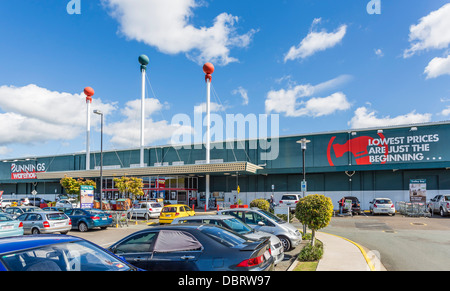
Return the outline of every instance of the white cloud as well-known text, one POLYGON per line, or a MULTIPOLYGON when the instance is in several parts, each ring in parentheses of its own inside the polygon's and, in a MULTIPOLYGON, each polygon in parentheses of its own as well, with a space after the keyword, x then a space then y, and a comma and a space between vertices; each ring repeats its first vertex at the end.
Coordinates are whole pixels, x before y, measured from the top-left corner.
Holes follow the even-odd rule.
MULTIPOLYGON (((0 114, 0 145, 5 145, 14 143, 25 144, 33 144, 46 142, 52 140, 68 140, 73 139, 79 135, 84 131, 86 124, 86 96, 82 93, 78 94, 74 94, 52 91, 32 84, 23 87, 5 86, 0 86, 0 109, 5 112, 0 114)), ((102 110, 105 115, 110 114, 115 108, 114 104, 106 104, 94 96, 91 108, 102 110)), ((99 123, 100 119, 92 118, 92 124, 95 125, 99 123)))
MULTIPOLYGON (((141 119, 141 99, 136 99, 126 103, 125 107, 120 112, 125 118, 124 120, 106 124, 104 129, 104 133, 111 136, 110 142, 116 146, 124 148, 127 147, 140 147, 141 119)), ((176 131, 179 135, 185 131, 183 130, 190 131, 190 128, 185 127, 184 130, 181 125, 176 125, 169 124, 166 120, 154 121, 150 116, 156 112, 160 111, 163 107, 159 100, 152 98, 147 98, 145 101, 144 137, 144 144, 147 145, 159 140, 169 140, 176 131)))
POLYGON ((404 58, 410 57, 420 51, 432 49, 445 49, 450 43, 450 2, 437 10, 420 19, 419 23, 410 27, 409 41, 411 42, 411 47, 404 51, 404 58))
POLYGON ((331 114, 337 111, 349 109, 351 106, 346 97, 342 92, 338 92, 326 97, 315 97, 305 101, 301 100, 302 98, 306 98, 325 91, 330 90, 348 81, 351 77, 347 75, 343 75, 336 78, 314 86, 309 84, 305 85, 299 85, 285 89, 269 91, 265 102, 266 113, 274 112, 279 113, 283 113, 287 116, 291 117, 308 116, 312 116, 317 117, 331 114))
POLYGON ((320 31, 314 31, 315 26, 320 22, 320 19, 314 19, 311 29, 308 35, 302 40, 298 46, 292 46, 284 58, 284 62, 291 60, 300 59, 298 58, 304 59, 316 53, 316 52, 325 50, 334 46, 341 42, 346 33, 347 29, 347 25, 342 25, 333 32, 329 33, 324 30, 320 31))
MULTIPOLYGON (((215 102, 210 102, 210 112, 214 112, 225 111, 227 108, 227 106, 219 104, 215 102)), ((202 103, 200 105, 194 106, 194 113, 206 113, 206 102, 202 103)))
POLYGON ((445 58, 443 58, 437 57, 431 60, 427 67, 426 67, 424 72, 427 76, 425 77, 428 79, 435 78, 439 76, 447 74, 448 75, 450 75, 450 55, 449 55, 445 58))
POLYGON ((379 57, 383 57, 384 55, 383 51, 380 49, 375 49, 374 51, 377 56, 379 57))
POLYGON ((241 86, 238 87, 238 88, 232 91, 232 93, 233 95, 240 94, 243 100, 242 105, 248 105, 249 101, 248 93, 246 89, 241 86))
POLYGON ((354 116, 348 123, 349 126, 354 129, 359 128, 365 128, 378 127, 400 125, 430 122, 432 115, 427 113, 423 114, 420 114, 413 111, 407 114, 394 117, 387 116, 378 118, 375 111, 371 111, 365 107, 359 107, 355 112, 354 116))
POLYGON ((220 14, 215 18, 212 26, 195 28, 191 21, 194 15, 193 10, 201 5, 202 1, 192 0, 173 0, 169 1, 153 0, 102 0, 103 4, 109 8, 111 14, 120 24, 120 30, 127 38, 143 42, 167 54, 185 53, 189 58, 200 64, 206 62, 215 62, 224 65, 238 60, 230 56, 230 49, 234 47, 247 47, 250 43, 256 30, 251 30, 245 34, 239 35, 235 26, 238 22, 238 17, 225 13, 220 14))

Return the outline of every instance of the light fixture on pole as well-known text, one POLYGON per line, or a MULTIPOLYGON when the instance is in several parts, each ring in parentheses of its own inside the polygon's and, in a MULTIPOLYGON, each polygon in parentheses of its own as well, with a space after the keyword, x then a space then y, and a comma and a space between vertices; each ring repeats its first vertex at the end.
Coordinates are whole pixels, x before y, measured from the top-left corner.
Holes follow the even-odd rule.
MULTIPOLYGON (((205 63, 203 67, 203 71, 206 75, 205 74, 205 79, 207 86, 207 94, 206 113, 207 119, 206 124, 207 122, 206 143, 206 164, 210 164, 210 87, 212 79, 212 78, 211 74, 214 72, 214 68, 213 64, 209 63, 205 63)), ((206 176, 206 185, 205 189, 206 195, 206 204, 205 208, 209 208, 210 186, 210 176, 208 173, 206 176)))
MULTIPOLYGON (((307 138, 303 138, 300 140, 296 142, 300 144, 301 144, 302 153, 303 173, 303 180, 301 184, 302 192, 303 196, 302 194, 303 199, 307 190, 306 176, 305 157, 307 155, 305 155, 307 147, 307 143, 311 142, 312 141, 305 139, 307 138)), ((304 223, 303 228, 303 233, 305 236, 306 232, 306 226, 304 223)))
POLYGON ((90 106, 92 102, 92 96, 93 96, 95 92, 94 91, 91 87, 87 87, 83 90, 86 96, 87 112, 86 133, 86 170, 90 170, 90 112, 90 106))
POLYGON ((98 110, 97 110, 92 111, 96 114, 101 116, 101 146, 100 165, 100 209, 102 209, 102 205, 103 187, 103 177, 102 173, 103 169, 103 115, 102 111, 98 110))
POLYGON ((141 92, 141 126, 140 147, 140 167, 144 167, 144 137, 145 109, 145 79, 147 66, 149 63, 149 58, 145 55, 140 55, 138 59, 141 66, 140 68, 142 77, 141 92))

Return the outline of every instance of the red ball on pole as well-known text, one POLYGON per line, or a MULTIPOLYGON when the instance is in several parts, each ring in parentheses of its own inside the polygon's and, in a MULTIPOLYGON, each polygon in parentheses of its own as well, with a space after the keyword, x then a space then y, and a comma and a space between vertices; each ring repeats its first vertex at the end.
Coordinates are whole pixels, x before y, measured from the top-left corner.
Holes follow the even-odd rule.
POLYGON ((93 88, 89 87, 86 87, 84 90, 85 95, 87 96, 86 98, 86 102, 92 102, 92 97, 94 94, 95 93, 93 88))
POLYGON ((95 93, 93 88, 89 87, 86 87, 84 90, 85 95, 90 97, 94 95, 94 93, 95 93))
POLYGON ((210 63, 205 63, 203 67, 203 70, 205 74, 212 74, 214 71, 214 65, 210 63))

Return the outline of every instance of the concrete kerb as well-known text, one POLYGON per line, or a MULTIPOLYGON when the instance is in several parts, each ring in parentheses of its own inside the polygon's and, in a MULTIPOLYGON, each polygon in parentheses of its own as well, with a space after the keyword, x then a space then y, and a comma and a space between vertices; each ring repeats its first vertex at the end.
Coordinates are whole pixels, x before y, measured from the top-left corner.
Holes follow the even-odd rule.
MULTIPOLYGON (((331 235, 335 237, 346 241, 352 244, 358 248, 365 261, 367 264, 368 269, 371 271, 376 271, 376 269, 373 263, 372 263, 363 247, 356 243, 346 238, 336 235, 328 233, 322 232, 322 233, 327 235, 331 235)), ((286 271, 292 271, 295 269, 299 262, 297 258, 286 271)), ((324 258, 322 258, 319 262, 320 264, 320 261, 324 260, 324 258)), ((325 247, 325 242, 324 244, 324 249, 325 247)), ((361 270, 359 271, 363 271, 365 270, 361 270)))

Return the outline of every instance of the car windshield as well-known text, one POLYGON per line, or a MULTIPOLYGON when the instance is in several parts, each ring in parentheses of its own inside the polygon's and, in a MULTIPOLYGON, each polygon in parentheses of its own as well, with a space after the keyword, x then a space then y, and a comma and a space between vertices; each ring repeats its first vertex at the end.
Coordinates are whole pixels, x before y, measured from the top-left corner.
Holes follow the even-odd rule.
POLYGON ((52 221, 55 220, 64 220, 69 218, 63 213, 50 213, 52 214, 47 214, 47 219, 52 221))
POLYGON ((160 208, 163 206, 161 204, 157 203, 151 203, 150 206, 156 208, 160 208))
POLYGON ((297 200, 297 196, 293 195, 283 195, 281 200, 297 200))
POLYGON ((235 233, 231 233, 231 232, 219 227, 207 227, 201 226, 199 229, 201 232, 222 244, 229 247, 234 247, 238 245, 242 244, 247 241, 247 239, 235 233))
POLYGON ((11 221, 12 219, 8 216, 4 214, 0 213, 0 222, 7 221, 11 221))
POLYGON ((101 215, 106 213, 100 210, 92 209, 91 209, 87 211, 90 215, 101 215))
POLYGON ((226 225, 231 229, 236 232, 240 234, 246 234, 252 232, 253 230, 251 227, 239 220, 235 218, 225 219, 224 218, 223 223, 226 225))
POLYGON ((392 204, 392 201, 389 199, 377 199, 375 203, 378 204, 392 204))
POLYGON ((177 212, 177 207, 164 207, 162 210, 162 212, 177 212))
POLYGON ((124 271, 131 270, 131 267, 111 255, 103 250, 88 242, 83 241, 73 242, 61 243, 34 248, 2 255, 0 259, 9 271, 124 271))
POLYGON ((35 212, 44 211, 40 208, 36 207, 31 207, 27 208, 23 208, 21 209, 25 212, 35 212))
POLYGON ((282 223, 286 223, 287 222, 283 220, 271 213, 265 210, 260 209, 258 210, 257 211, 257 212, 273 220, 277 223, 282 224, 282 223))

